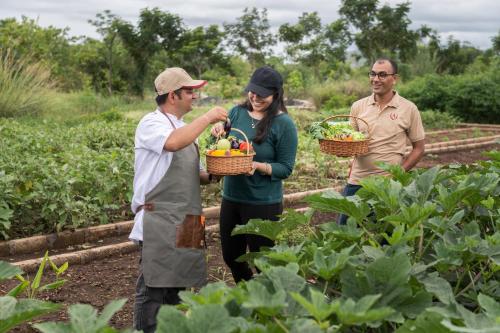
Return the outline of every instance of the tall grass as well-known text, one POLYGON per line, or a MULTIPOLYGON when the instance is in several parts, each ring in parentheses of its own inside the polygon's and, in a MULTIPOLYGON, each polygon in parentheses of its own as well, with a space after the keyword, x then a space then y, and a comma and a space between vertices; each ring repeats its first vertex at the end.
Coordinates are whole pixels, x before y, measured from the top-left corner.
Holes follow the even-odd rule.
POLYGON ((48 90, 51 86, 50 75, 50 71, 39 63, 33 63, 27 58, 18 58, 9 50, 0 50, 0 117, 14 117, 37 114, 46 108, 49 103, 49 99, 47 98, 48 90))
POLYGON ((90 90, 83 90, 70 93, 53 90, 48 94, 52 104, 40 115, 45 119, 53 121, 72 123, 77 124, 86 120, 91 120, 97 116, 110 112, 117 113, 123 113, 124 117, 126 112, 135 111, 141 115, 154 110, 156 106, 153 97, 147 98, 143 100, 137 97, 132 97, 116 95, 110 96, 105 96, 96 93, 90 90))

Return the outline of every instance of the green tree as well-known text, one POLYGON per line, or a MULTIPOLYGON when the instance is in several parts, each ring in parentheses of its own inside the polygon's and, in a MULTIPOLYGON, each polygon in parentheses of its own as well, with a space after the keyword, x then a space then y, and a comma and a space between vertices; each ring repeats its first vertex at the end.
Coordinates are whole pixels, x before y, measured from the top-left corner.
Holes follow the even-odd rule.
POLYGON ((105 47, 101 41, 91 38, 87 38, 73 48, 73 55, 77 60, 78 66, 85 75, 85 81, 84 86, 91 87, 96 91, 105 91, 108 89, 107 82, 108 84, 107 71, 107 64, 106 59, 102 53, 102 51, 105 47))
POLYGON ((223 24, 226 35, 226 43, 239 54, 246 57, 250 63, 253 69, 260 65, 264 64, 266 57, 271 54, 271 47, 275 41, 275 37, 270 31, 270 26, 267 17, 267 9, 265 8, 260 11, 254 7, 250 9, 245 8, 241 17, 237 18, 236 23, 228 24, 223 24))
POLYGON ((279 27, 279 37, 280 41, 285 42, 286 46, 285 50, 287 54, 293 61, 302 63, 307 66, 312 66, 326 59, 325 49, 323 41, 322 27, 321 20, 317 12, 309 13, 305 12, 300 16, 297 24, 293 25, 286 23, 279 27))
POLYGON ((0 44, 2 48, 12 50, 16 57, 29 58, 35 63, 41 63, 45 65, 50 69, 53 79, 55 79, 60 87, 66 90, 77 89, 81 89, 83 80, 82 75, 79 71, 73 53, 73 45, 80 38, 71 38, 67 36, 68 28, 61 29, 50 26, 45 28, 39 26, 35 20, 22 16, 20 23, 14 18, 9 18, 0 20, 0 44))
POLYGON ((445 46, 441 46, 439 41, 437 47, 434 46, 435 52, 437 59, 437 64, 436 73, 443 73, 455 75, 464 73, 467 66, 473 63, 475 59, 483 53, 482 51, 474 47, 467 42, 463 43, 450 36, 445 46))
POLYGON ((300 16, 297 24, 291 25, 287 23, 280 26, 279 31, 279 39, 286 44, 285 50, 288 56, 295 62, 300 63, 308 67, 313 68, 316 77, 319 77, 320 65, 321 62, 327 62, 330 68, 335 68, 338 62, 344 62, 346 58, 346 49, 351 44, 350 35, 346 28, 344 20, 338 20, 328 25, 323 26, 317 12, 311 13, 304 13, 300 16))
POLYGON ((136 72, 135 79, 133 83, 133 89, 138 95, 143 96, 144 82, 147 75, 151 58, 160 50, 166 50, 168 54, 173 54, 180 48, 180 41, 185 30, 183 26, 182 20, 179 16, 167 12, 163 12, 157 8, 150 9, 146 8, 141 10, 138 24, 135 28, 131 23, 121 20, 117 20, 115 24, 119 35, 125 47, 135 62, 136 72))
POLYGON ((417 49, 417 42, 421 37, 420 33, 409 28, 411 21, 408 17, 410 6, 409 2, 398 4, 393 8, 386 4, 379 9, 378 0, 342 0, 342 4, 339 12, 355 32, 354 37, 355 44, 363 56, 371 63, 379 56, 383 54, 397 58, 403 61, 409 60, 417 49))
POLYGON ((496 36, 492 37, 492 43, 493 43, 492 47, 494 52, 498 55, 500 55, 500 29, 498 33, 496 36))
POLYGON ((198 78, 206 71, 218 66, 223 67, 228 67, 228 58, 222 53, 221 43, 223 38, 223 34, 219 29, 217 25, 211 25, 207 28, 199 27, 185 32, 182 37, 180 49, 173 55, 175 60, 179 64, 189 72, 195 72, 198 78))
POLYGON ((118 35, 117 22, 117 16, 111 13, 110 10, 105 10, 104 12, 96 14, 96 20, 88 20, 89 23, 95 26, 98 33, 102 36, 102 40, 104 45, 105 53, 105 61, 108 69, 107 74, 107 89, 109 94, 112 95, 113 91, 114 62, 115 46, 118 35))
POLYGON ((326 41, 328 42, 327 47, 328 51, 327 53, 329 61, 344 62, 346 61, 346 52, 347 48, 351 45, 352 41, 352 37, 350 33, 347 28, 347 23, 344 19, 339 19, 329 24, 324 27, 324 36, 326 41))

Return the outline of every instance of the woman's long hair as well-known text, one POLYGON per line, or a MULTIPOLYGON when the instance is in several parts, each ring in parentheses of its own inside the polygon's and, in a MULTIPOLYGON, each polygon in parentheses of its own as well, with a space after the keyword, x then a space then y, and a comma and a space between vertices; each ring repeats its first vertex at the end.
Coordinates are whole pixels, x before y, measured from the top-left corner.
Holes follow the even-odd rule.
MULTIPOLYGON (((273 101, 265 111, 264 117, 259 121, 256 127, 256 136, 251 140, 255 143, 260 144, 266 139, 267 135, 270 130, 274 117, 281 111, 285 113, 288 113, 287 109, 284 102, 283 94, 283 90, 282 88, 273 95, 273 101)), ((250 111, 253 111, 253 108, 247 95, 247 99, 242 103, 238 106, 245 108, 250 111)))

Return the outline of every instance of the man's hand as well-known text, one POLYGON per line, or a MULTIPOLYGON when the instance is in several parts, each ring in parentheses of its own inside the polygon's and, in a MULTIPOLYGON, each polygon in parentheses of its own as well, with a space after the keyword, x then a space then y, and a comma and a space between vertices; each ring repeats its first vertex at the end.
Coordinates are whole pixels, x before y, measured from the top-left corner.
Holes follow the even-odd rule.
POLYGON ((216 123, 220 121, 225 121, 227 117, 227 112, 224 108, 217 106, 205 113, 204 117, 206 117, 209 121, 212 124, 216 123))
POLYGON ((212 183, 219 182, 223 177, 224 176, 218 175, 212 175, 205 171, 201 170, 200 171, 200 183, 204 185, 212 183))
POLYGON ((424 140, 420 140, 415 142, 412 142, 413 149, 403 162, 402 166, 405 171, 409 171, 410 170, 420 161, 424 154, 425 150, 425 138, 424 140))

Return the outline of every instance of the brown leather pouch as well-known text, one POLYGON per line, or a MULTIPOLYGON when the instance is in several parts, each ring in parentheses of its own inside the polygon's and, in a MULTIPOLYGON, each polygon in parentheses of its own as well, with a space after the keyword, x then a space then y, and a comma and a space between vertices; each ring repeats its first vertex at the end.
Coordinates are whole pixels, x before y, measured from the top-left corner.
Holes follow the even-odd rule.
POLYGON ((182 224, 176 226, 176 248, 190 248, 201 249, 205 247, 205 217, 197 215, 186 215, 186 216, 182 224))

